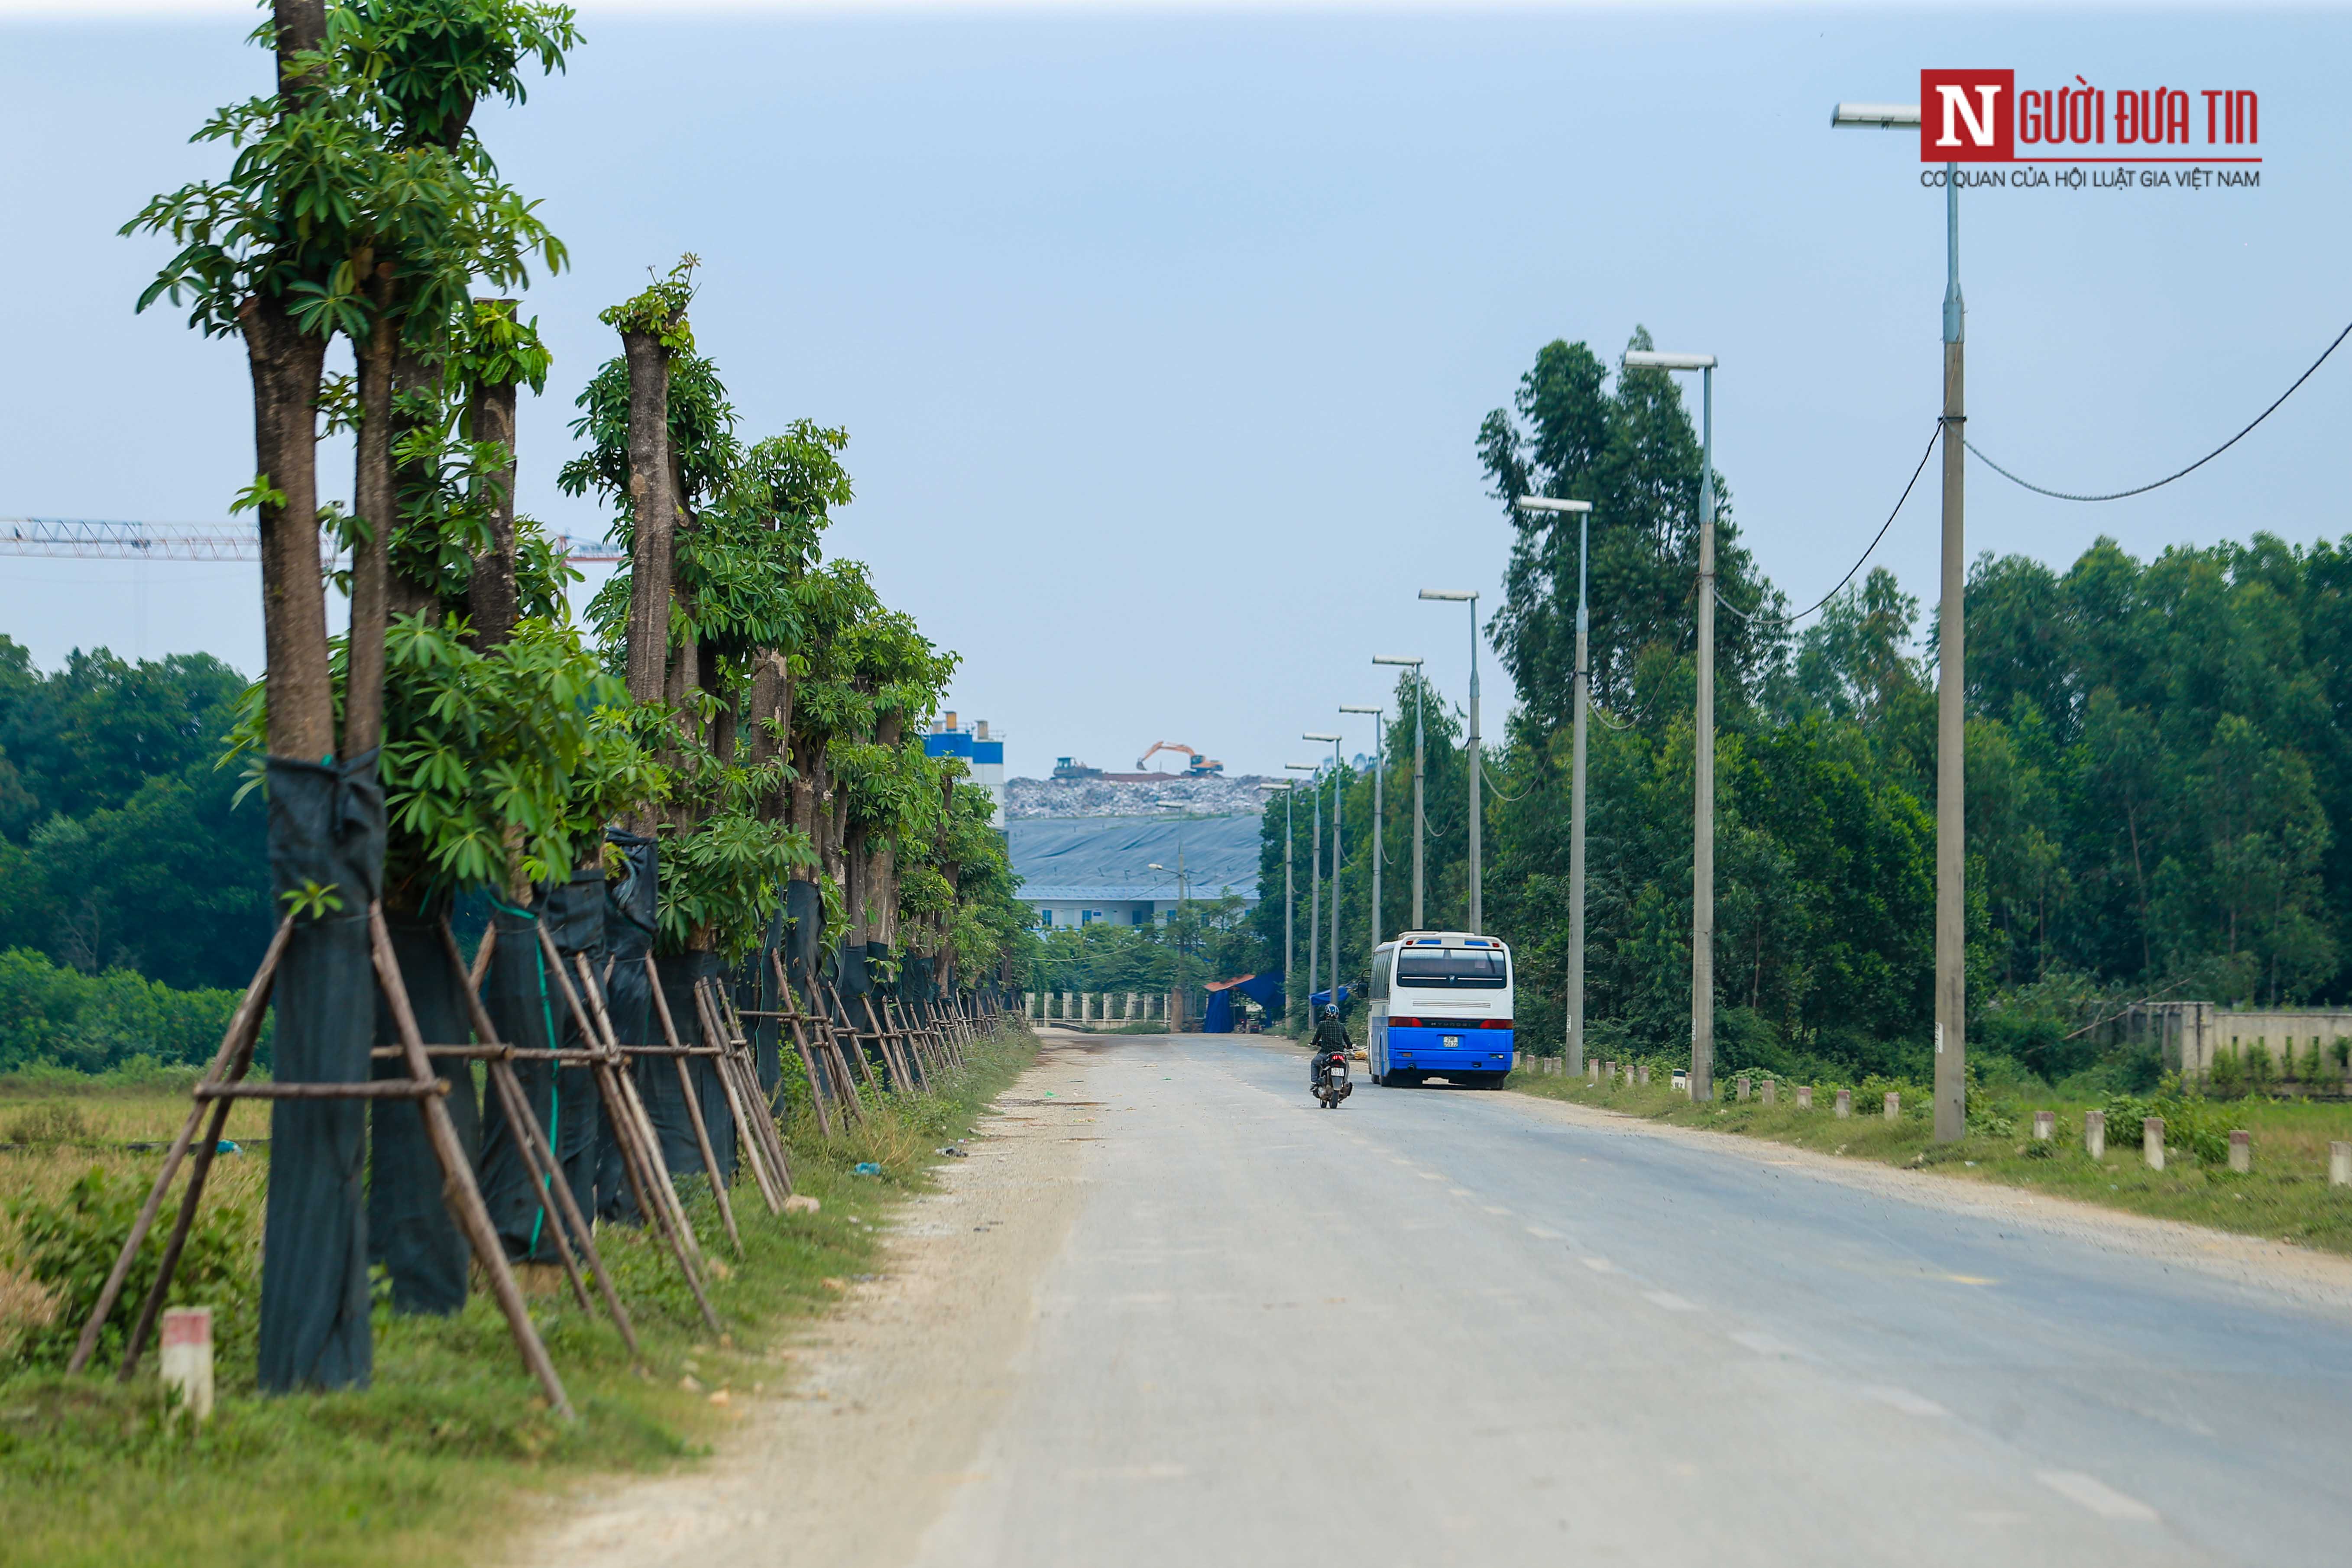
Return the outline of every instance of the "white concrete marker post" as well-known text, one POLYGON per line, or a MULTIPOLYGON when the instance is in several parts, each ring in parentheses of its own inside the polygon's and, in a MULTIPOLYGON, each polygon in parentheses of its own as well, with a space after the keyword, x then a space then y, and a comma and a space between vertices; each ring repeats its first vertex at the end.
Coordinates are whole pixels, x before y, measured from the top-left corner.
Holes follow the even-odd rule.
POLYGON ((2047 1110, 2037 1110, 2032 1117, 2032 1138, 2040 1142, 2049 1142, 2054 1138, 2055 1112, 2047 1110))
POLYGON ((2143 1152, 2146 1164, 2150 1170, 2162 1171, 2165 1167, 2165 1148, 2164 1144, 2165 1126, 2163 1118, 2143 1118, 2143 1152))
POLYGON ((2229 1146, 2228 1154, 2230 1170, 2241 1173, 2250 1173, 2252 1168, 2252 1133, 2248 1131, 2233 1130, 2229 1134, 2229 1146))
POLYGON ((1769 1107, 1777 1103, 1777 1081, 1773 1079, 1768 1078, 1763 1080, 1761 1087, 1761 1102, 1769 1107))
POLYGON ((211 1308, 205 1307, 167 1309, 163 1318, 160 1378, 164 1387, 176 1396, 179 1406, 190 1412, 196 1423, 208 1420, 214 1409, 214 1373, 211 1308))
POLYGON ((2105 1148, 2105 1119, 2103 1111, 2095 1110, 2085 1111, 2084 1142, 2086 1154, 2095 1161, 2103 1160, 2105 1148))
POLYGON ((2329 1185, 2334 1186, 2352 1186, 2352 1141, 2332 1141, 2329 1145, 2329 1185))
POLYGON ((1838 1119, 1849 1119, 1852 1114, 1852 1090, 1848 1089, 1840 1089, 1835 1091, 1834 1107, 1834 1116, 1838 1119))
POLYGON ((1898 1121, 1901 1114, 1899 1091, 1886 1091, 1884 1096, 1883 1115, 1885 1121, 1891 1122, 1898 1121))
POLYGON ((1752 1096, 1752 1081, 1749 1076, 1742 1074, 1736 1079, 1737 1089, 1737 1099, 1741 1101, 1748 1101, 1752 1096))
POLYGON ((1799 1109, 1809 1110, 1813 1107, 1813 1086, 1800 1086, 1796 1089, 1797 1103, 1799 1109))

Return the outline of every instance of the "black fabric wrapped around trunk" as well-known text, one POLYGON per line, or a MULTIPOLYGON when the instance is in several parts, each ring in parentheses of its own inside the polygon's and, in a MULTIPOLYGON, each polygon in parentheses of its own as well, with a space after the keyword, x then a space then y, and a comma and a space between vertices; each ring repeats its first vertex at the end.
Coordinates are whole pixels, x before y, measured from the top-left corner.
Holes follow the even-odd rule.
POLYGON ((922 1016, 928 1016, 928 1009, 936 995, 932 958, 923 955, 909 955, 904 962, 899 985, 899 995, 909 1004, 927 1010, 922 1016))
MULTIPOLYGON (((735 1130, 724 1089, 711 1058, 647 1058, 647 1066, 658 1066, 658 1073, 648 1078, 659 1082, 663 1097, 657 1106, 653 1094, 645 1090, 648 1110, 662 1139, 664 1157, 674 1178, 705 1173, 702 1159, 674 1061, 685 1059, 721 1177, 731 1179, 735 1163, 735 1130)), ((715 953, 692 952, 657 957, 663 994, 681 1046, 693 1047, 705 1043, 694 992, 698 982, 721 974, 721 963, 715 953)))
MULTIPOLYGON (((571 962, 575 954, 586 954, 593 971, 604 957, 604 891, 601 869, 591 860, 565 885, 538 890, 530 911, 499 905, 493 919, 498 936, 485 985, 485 1007, 504 1043, 529 1049, 586 1049, 593 1043, 581 1033, 539 939, 543 922, 576 993, 580 984, 571 962)), ((518 1084, 553 1151, 583 1213, 595 1213, 599 1103, 590 1069, 525 1058, 513 1064, 518 1084)), ((480 1167, 484 1200, 510 1259, 555 1263, 561 1258, 529 1163, 502 1107, 494 1099, 484 1115, 480 1167)))
MULTIPOLYGON (((467 1296, 472 1250, 442 1196, 444 1176, 416 1102, 381 1100, 371 1104, 372 1152, 367 1215, 370 1258, 387 1267, 394 1312, 446 1315, 462 1310, 467 1296)), ((386 914, 391 941, 420 1034, 426 1046, 465 1044, 472 1038, 461 977, 453 970, 442 947, 436 918, 386 914)), ((451 1084, 445 1101, 467 1161, 476 1162, 480 1145, 479 1113, 472 1062, 465 1058, 433 1058, 434 1071, 451 1084)), ((389 1004, 378 989, 373 1041, 381 1047, 401 1044, 389 1004)), ((398 1080, 411 1076, 404 1058, 374 1058, 373 1077, 398 1080)))
POLYGON ((803 1009, 814 1013, 817 1000, 814 988, 818 976, 824 921, 822 893, 814 882, 795 879, 786 882, 783 912, 785 920, 784 957, 789 982, 803 1009))
MULTIPOLYGON (((333 766, 273 756, 267 760, 269 858, 275 896, 331 889, 339 909, 297 921, 276 975, 272 1075, 281 1082, 358 1082, 370 1078, 375 1005, 367 911, 380 891, 384 844, 383 798, 373 751, 333 766)), ((265 1392, 365 1385, 373 1371, 364 1192, 367 1107, 359 1100, 273 1101, 258 1331, 257 1382, 265 1392)))
MULTIPOLYGON (((622 869, 605 887, 606 967, 597 970, 605 985, 608 1014, 617 1042, 624 1046, 657 1044, 661 1035, 651 1012, 651 983, 643 961, 651 951, 657 925, 659 882, 657 847, 652 840, 613 827, 604 837, 621 853, 622 869)), ((618 1223, 641 1223, 618 1144, 600 1128, 596 1184, 599 1216, 618 1223)), ((675 1098, 675 1073, 665 1058, 633 1058, 629 1070, 650 1112, 650 1088, 658 1076, 668 1080, 675 1098)))
MULTIPOLYGON (((760 948, 740 969, 732 990, 737 1009, 767 1012, 780 1010, 783 1005, 776 991, 772 955, 780 955, 787 925, 784 911, 781 904, 770 920, 760 948)), ((781 1020, 762 1017, 744 1019, 759 1081, 771 1111, 781 1117, 785 1110, 780 1070, 781 1020)))

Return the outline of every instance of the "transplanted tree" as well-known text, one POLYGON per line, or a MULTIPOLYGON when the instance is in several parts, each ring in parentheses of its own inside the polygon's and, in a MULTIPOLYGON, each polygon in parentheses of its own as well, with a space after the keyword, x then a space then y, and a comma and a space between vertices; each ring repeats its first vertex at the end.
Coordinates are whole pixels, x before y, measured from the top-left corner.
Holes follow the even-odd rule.
MULTIPOLYGON (((383 847, 383 791, 375 774, 383 615, 379 563, 389 539, 389 491, 383 476, 390 419, 381 361, 394 330, 393 289, 413 302, 435 298, 419 281, 501 272, 524 249, 547 249, 543 233, 493 177, 463 127, 482 91, 520 96, 508 41, 532 32, 558 51, 570 37, 570 12, 498 0, 393 0, 331 7, 320 0, 275 0, 256 37, 274 52, 274 90, 219 111, 197 134, 238 149, 229 175, 156 198, 125 230, 166 233, 181 247, 140 301, 189 301, 199 331, 244 338, 254 384, 257 472, 236 505, 257 510, 262 542, 266 668, 257 730, 268 754, 271 860, 278 895, 299 919, 277 976, 276 1071, 282 1079, 345 1082, 368 1076, 374 1009, 365 914, 379 891, 383 847), (341 759, 320 565, 315 447, 324 353, 338 331, 365 346, 353 655, 341 759)), ((363 1383, 370 1373, 366 1234, 360 1209, 366 1125, 357 1100, 278 1103, 262 1289, 260 1380, 268 1388, 363 1383)))

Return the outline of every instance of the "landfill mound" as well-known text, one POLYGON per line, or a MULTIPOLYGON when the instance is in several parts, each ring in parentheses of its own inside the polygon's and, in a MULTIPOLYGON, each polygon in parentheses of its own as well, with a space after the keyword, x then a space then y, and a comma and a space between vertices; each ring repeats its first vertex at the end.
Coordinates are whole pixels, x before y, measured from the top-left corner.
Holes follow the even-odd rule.
POLYGON ((1163 783, 1118 783, 1097 780, 1066 781, 1014 777, 1005 782, 1005 814, 1010 819, 1101 816, 1254 814, 1262 811, 1265 795, 1257 776, 1190 779, 1172 774, 1163 783))

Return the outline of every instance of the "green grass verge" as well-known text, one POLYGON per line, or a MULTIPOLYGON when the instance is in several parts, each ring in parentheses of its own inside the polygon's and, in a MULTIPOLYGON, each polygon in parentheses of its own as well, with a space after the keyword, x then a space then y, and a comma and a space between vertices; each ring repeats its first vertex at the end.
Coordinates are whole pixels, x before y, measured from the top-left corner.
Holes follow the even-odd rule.
POLYGON ((2352 1189, 2327 1185, 2327 1143, 2352 1138, 2352 1104, 2258 1100, 2173 1100, 2168 1111, 2167 1169, 2150 1171, 2142 1159, 2139 1102, 2081 1100, 1993 1091, 1974 1096, 1969 1135, 1955 1143, 1935 1144, 1925 1096, 1906 1094, 1902 1117, 1888 1122, 1877 1095, 1855 1094, 1853 1118, 1835 1119, 1832 1089, 1820 1087, 1811 1110, 1794 1106, 1794 1084, 1780 1082, 1774 1106, 1734 1100, 1734 1079, 1719 1080, 1716 1104, 1696 1104, 1664 1084, 1609 1087, 1521 1071, 1513 1073, 1508 1086, 1520 1091, 1687 1127, 1738 1134, 1898 1167, 1927 1168, 2162 1217, 2352 1254, 2352 1189), (2232 1127, 2253 1134, 2254 1169, 2245 1175, 2226 1169, 2226 1145, 2214 1144, 2232 1127), (2083 1144, 2084 1111, 2108 1110, 2108 1145, 2104 1160, 2091 1161, 2083 1144), (2039 1109, 2057 1112, 2056 1138, 2038 1145, 2030 1137, 2032 1113, 2039 1109))
MULTIPOLYGON (((696 1226, 716 1274, 711 1295, 729 1334, 713 1343, 667 1260, 639 1231, 600 1226, 598 1240, 636 1324, 651 1370, 640 1378, 605 1320, 578 1311, 560 1277, 532 1280, 532 1310, 581 1419, 557 1421, 520 1367, 503 1319, 481 1291, 452 1320, 376 1316, 374 1386, 364 1392, 264 1398, 254 1393, 251 1343, 222 1346, 216 1415, 198 1431, 169 1411, 150 1369, 124 1387, 108 1374, 67 1378, 54 1367, 64 1313, 43 1330, 36 1314, 17 1325, 18 1356, 0 1382, 0 1558, 53 1565, 366 1565, 489 1557, 530 1510, 513 1508, 513 1493, 657 1468, 707 1453, 753 1401, 780 1386, 781 1367, 763 1352, 832 1306, 848 1282, 875 1267, 877 1223, 928 1181, 936 1146, 965 1133, 981 1110, 1034 1058, 1034 1039, 1016 1029, 978 1047, 937 1094, 877 1107, 865 1131, 826 1142, 805 1124, 789 1129, 795 1187, 822 1202, 819 1214, 771 1216, 748 1179, 733 1194, 746 1253, 734 1258, 706 1189, 697 1197, 696 1226), (860 1160, 882 1164, 878 1179, 853 1174, 860 1160)), ((153 1171, 153 1157, 70 1145, 0 1156, 0 1194, 59 1188, 50 1163, 122 1165, 125 1179, 153 1171)), ((170 1126, 185 1109, 184 1094, 154 1096, 149 1120, 170 1126)), ((236 1222, 257 1229, 259 1204, 247 1202, 236 1222)), ((26 1314, 27 1280, 14 1275, 16 1310, 26 1314)), ((10 1276, 0 1268, 0 1310, 6 1308, 10 1276)), ((14 1240, 0 1225, 0 1258, 14 1240)))

